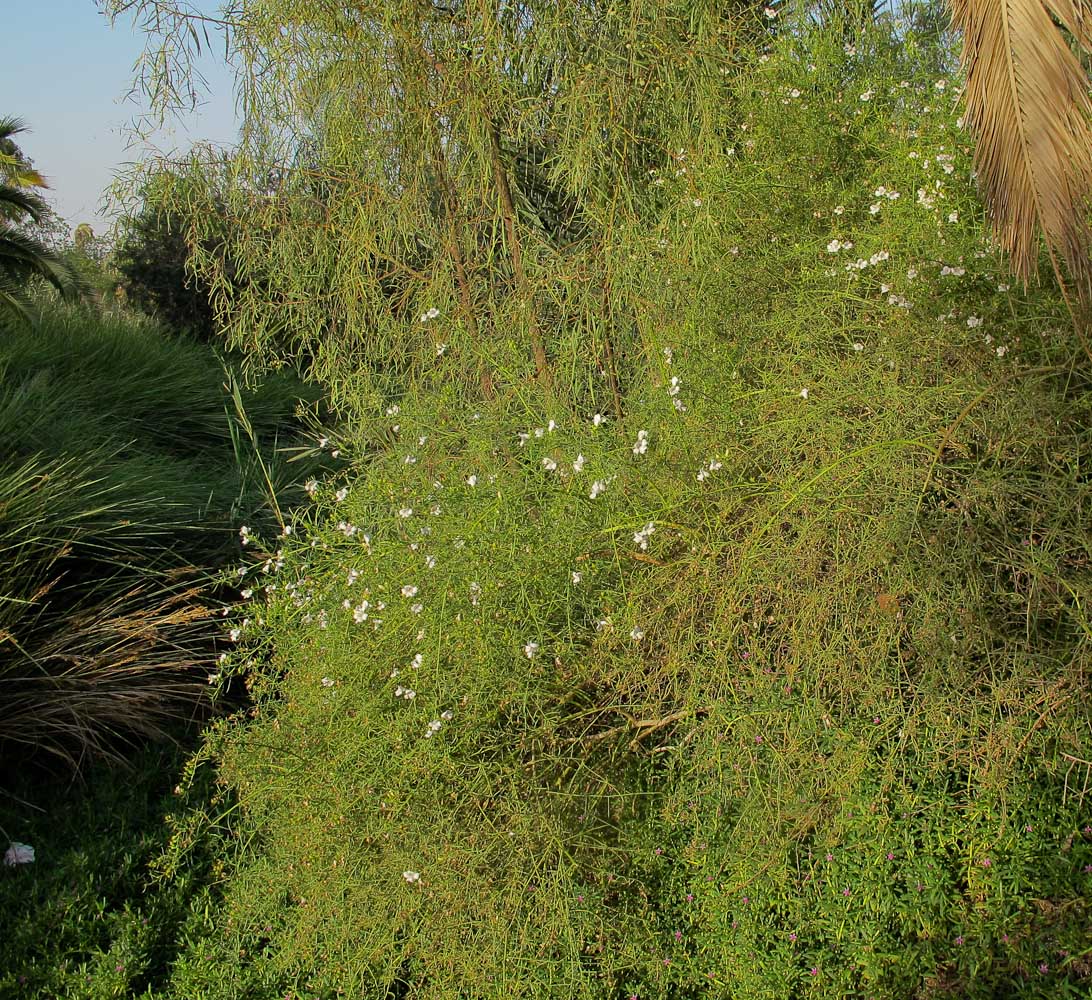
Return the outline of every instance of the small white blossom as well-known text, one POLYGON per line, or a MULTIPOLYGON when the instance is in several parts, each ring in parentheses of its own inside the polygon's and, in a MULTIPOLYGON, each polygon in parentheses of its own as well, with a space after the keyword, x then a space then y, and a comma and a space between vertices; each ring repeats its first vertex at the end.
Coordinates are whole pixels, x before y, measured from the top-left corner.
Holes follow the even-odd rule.
POLYGON ((645 634, 644 630, 639 627, 634 627, 630 633, 630 638, 636 641, 640 641, 644 638, 645 634))
POLYGON ((524 645, 523 650, 525 657, 532 660, 540 647, 539 643, 531 641, 524 645))
POLYGON ((467 485, 471 487, 476 487, 478 482, 478 478, 476 474, 471 474, 473 475, 468 476, 466 480, 467 485))
POLYGON ((335 685, 335 681, 329 677, 323 677, 320 682, 322 686, 326 688, 330 688, 335 685))
POLYGON ((401 589, 402 597, 409 598, 415 597, 418 592, 418 588, 416 585, 406 584, 401 589))
POLYGON ((557 467, 557 462, 553 459, 549 457, 544 457, 542 460, 542 464, 547 471, 556 471, 557 467))
POLYGON ((800 398, 807 400, 809 391, 808 388, 802 388, 799 393, 800 398))
POLYGON ((347 497, 349 492, 348 487, 342 487, 336 491, 335 496, 337 501, 344 501, 347 497))
POLYGON ((29 845, 22 843, 12 841, 4 855, 4 862, 6 866, 13 867, 19 865, 31 863, 35 861, 35 849, 29 845))
POLYGON ((410 518, 413 514, 413 509, 409 507, 403 507, 398 512, 398 517, 405 519, 410 518))
POLYGON ((635 456, 640 456, 647 453, 648 443, 648 431, 639 429, 636 441, 633 446, 632 451, 635 456))
POLYGON ((581 572, 577 571, 572 571, 571 576, 571 580, 573 584, 579 584, 582 582, 583 576, 581 572))
POLYGON ((401 874, 405 881, 411 884, 418 882, 420 880, 421 876, 419 872, 411 870, 406 870, 401 874))

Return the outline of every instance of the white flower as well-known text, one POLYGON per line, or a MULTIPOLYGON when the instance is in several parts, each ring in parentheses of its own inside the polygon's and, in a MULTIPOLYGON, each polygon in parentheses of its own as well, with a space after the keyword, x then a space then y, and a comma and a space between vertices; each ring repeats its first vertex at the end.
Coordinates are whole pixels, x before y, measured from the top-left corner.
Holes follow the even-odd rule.
POLYGON ((606 418, 600 413, 595 413, 592 419, 593 425, 597 427, 603 424, 606 418))
POLYGON ((938 91, 943 92, 947 85, 947 81, 944 79, 938 79, 934 84, 934 88, 938 91))
POLYGON ((406 598, 413 598, 418 592, 418 587, 415 585, 408 585, 403 586, 401 589, 402 596, 406 598))
POLYGON ((573 473, 579 473, 583 470, 586 460, 582 453, 577 455, 577 457, 572 464, 573 473))
POLYGON ((337 501, 344 501, 347 497, 349 491, 347 487, 342 487, 336 491, 335 496, 337 501))
POLYGON ((525 446, 530 437, 530 433, 520 432, 519 431, 518 436, 520 448, 521 447, 525 446))
POLYGON ((958 222, 958 212, 953 212, 948 215, 948 222, 953 224, 958 222))
POLYGON ((402 873, 402 876, 406 882, 412 884, 417 882, 420 880, 421 876, 419 872, 411 870, 407 870, 402 873))
POLYGON ((834 239, 828 243, 826 248, 828 253, 836 253, 844 246, 839 239, 834 239))
POLYGON ((881 203, 877 202, 871 205, 869 210, 871 215, 875 215, 879 213, 881 209, 881 203))
POLYGON ((648 431, 639 429, 636 441, 633 446, 632 451, 635 456, 640 456, 647 453, 648 443, 648 431))
POLYGON ((542 464, 547 471, 555 471, 557 468, 557 462, 553 459, 549 457, 544 457, 542 460, 542 464))
POLYGON ((580 584, 583 578, 582 573, 578 571, 572 571, 571 575, 571 579, 573 584, 580 584))
POLYGON ((413 514, 413 509, 408 507, 403 507, 398 512, 398 517, 405 519, 410 518, 413 514))
POLYGON ((634 627, 631 631, 630 635, 631 639, 638 641, 642 640, 645 634, 644 630, 638 627, 634 627))
POLYGON ((473 474, 466 478, 467 485, 474 488, 477 484, 478 480, 477 474, 473 474))
POLYGON ((314 478, 306 482, 304 486, 305 491, 311 496, 314 496, 318 489, 318 482, 314 478))
POLYGON ((972 329, 981 326, 983 321, 980 317, 973 315, 966 320, 967 327, 972 329))
POLYGON ((410 608, 411 613, 416 614, 421 614, 423 611, 423 604, 419 603, 414 603, 410 608))
POLYGON ((416 653, 411 663, 411 668, 416 669, 420 668, 423 662, 423 653, 416 653))
POLYGON ((809 392, 808 388, 802 388, 799 393, 800 398, 807 400, 808 398, 808 392, 809 392))
POLYGON ((359 624, 367 620, 370 606, 369 601, 365 600, 353 610, 353 615, 354 621, 359 624))
POLYGON ((393 404, 387 408, 386 413, 387 416, 397 416, 400 412, 400 406, 397 404, 393 404))
POLYGON ((655 531, 655 526, 653 522, 649 522, 640 530, 634 533, 633 537, 634 541, 642 551, 647 551, 650 537, 655 531))
POLYGON ((854 352, 860 352, 864 350, 864 345, 860 342, 856 342, 852 345, 854 352))
POLYGON ((770 7, 764 7, 764 13, 767 19, 773 20, 778 16, 778 12, 774 8, 770 7))
POLYGON ((35 849, 29 845, 22 843, 12 841, 4 856, 4 861, 5 865, 12 867, 23 864, 28 864, 34 862, 35 858, 35 849))
POLYGON ((323 677, 320 682, 323 687, 330 688, 335 685, 335 681, 328 677, 323 677))
POLYGON ((445 343, 440 343, 436 349, 436 357, 440 357, 446 352, 448 345, 445 343))
POLYGON ((426 568, 431 569, 435 568, 437 561, 436 557, 430 554, 425 556, 425 562, 426 568))
POLYGON ((551 433, 556 430, 557 426, 555 421, 551 419, 548 423, 546 430, 551 433))
POLYGON ((863 102, 869 102, 874 95, 874 92, 871 90, 867 90, 861 94, 859 99, 863 102))
POLYGON ((431 320, 438 318, 440 314, 439 309, 432 307, 421 315, 418 320, 422 323, 425 323, 431 320))
POLYGON ((606 490, 608 484, 606 480, 595 480, 592 485, 590 492, 590 498, 594 500, 606 490))
POLYGON ((523 649, 524 655, 529 659, 533 659, 540 647, 539 643, 531 641, 526 643, 523 649))

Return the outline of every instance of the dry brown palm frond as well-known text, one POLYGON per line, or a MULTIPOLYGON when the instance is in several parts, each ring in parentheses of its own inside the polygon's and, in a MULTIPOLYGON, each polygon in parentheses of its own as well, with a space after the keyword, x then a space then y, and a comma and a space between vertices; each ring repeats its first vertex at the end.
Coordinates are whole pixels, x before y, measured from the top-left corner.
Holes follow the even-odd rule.
POLYGON ((1085 0, 950 0, 953 20, 964 36, 966 123, 976 137, 975 166, 998 239, 1010 257, 1013 272, 1026 285, 1037 269, 1041 228, 1059 282, 1065 292, 1062 260, 1082 302, 1092 301, 1092 267, 1088 258, 1092 239, 1086 219, 1088 200, 1092 192, 1092 136, 1088 78, 1058 21, 1084 50, 1092 49, 1085 0))

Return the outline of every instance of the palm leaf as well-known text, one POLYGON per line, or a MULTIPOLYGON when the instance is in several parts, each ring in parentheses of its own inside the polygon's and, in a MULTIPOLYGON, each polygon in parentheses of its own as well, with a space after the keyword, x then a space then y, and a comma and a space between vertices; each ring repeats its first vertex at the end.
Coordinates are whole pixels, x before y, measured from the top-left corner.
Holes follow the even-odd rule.
POLYGON ((1036 274, 1041 230, 1057 277, 1064 292, 1066 285, 1061 266, 1063 261, 1082 301, 1092 300, 1092 266, 1089 261, 1090 233, 1086 217, 1088 199, 1092 191, 1092 137, 1088 78, 1060 23, 1085 51, 1090 48, 1084 0, 950 0, 954 24, 964 35, 966 124, 976 136, 975 167, 998 240, 1009 256, 1013 272, 1025 284, 1036 274))

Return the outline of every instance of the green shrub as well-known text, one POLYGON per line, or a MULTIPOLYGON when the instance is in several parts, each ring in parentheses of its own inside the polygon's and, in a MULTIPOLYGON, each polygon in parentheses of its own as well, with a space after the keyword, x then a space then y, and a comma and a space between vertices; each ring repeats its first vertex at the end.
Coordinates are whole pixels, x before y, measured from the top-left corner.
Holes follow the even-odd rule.
POLYGON ((515 388, 469 406, 440 356, 389 410, 364 397, 359 420, 388 453, 319 488, 316 507, 284 546, 284 568, 242 613, 243 647, 231 663, 251 684, 255 709, 209 735, 207 748, 239 806, 227 828, 251 846, 232 861, 219 924, 246 947, 254 974, 279 978, 301 996, 434 997, 734 997, 1079 996, 1087 992, 1089 704, 1085 691, 1090 664, 1087 380, 1060 301, 1050 293, 1012 291, 978 224, 966 156, 949 115, 932 109, 936 83, 861 45, 851 56, 822 35, 796 53, 796 39, 756 69, 738 156, 704 161, 672 188, 663 233, 641 234, 626 246, 649 303, 622 419, 597 420, 581 392, 515 388))

